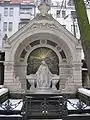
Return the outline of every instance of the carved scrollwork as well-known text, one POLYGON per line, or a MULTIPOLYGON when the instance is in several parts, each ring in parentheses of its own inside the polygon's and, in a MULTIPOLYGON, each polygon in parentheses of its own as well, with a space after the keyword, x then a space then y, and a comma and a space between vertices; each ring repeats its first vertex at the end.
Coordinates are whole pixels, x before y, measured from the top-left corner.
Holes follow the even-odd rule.
POLYGON ((78 70, 81 70, 81 66, 80 65, 76 65, 75 68, 76 72, 78 70))
POLYGON ((41 40, 40 43, 42 44, 46 44, 47 42, 47 40, 41 40))
POLYGON ((31 26, 30 30, 33 30, 43 28, 49 28, 53 30, 54 29, 58 30, 58 29, 55 24, 51 23, 35 23, 31 26))
POLYGON ((12 64, 8 63, 9 64, 5 65, 6 70, 11 71, 12 70, 14 66, 12 64))
POLYGON ((27 45, 25 49, 27 51, 29 51, 31 47, 30 45, 27 45))
POLYGON ((73 64, 74 69, 77 71, 78 69, 78 71, 82 69, 81 68, 82 64, 73 64))

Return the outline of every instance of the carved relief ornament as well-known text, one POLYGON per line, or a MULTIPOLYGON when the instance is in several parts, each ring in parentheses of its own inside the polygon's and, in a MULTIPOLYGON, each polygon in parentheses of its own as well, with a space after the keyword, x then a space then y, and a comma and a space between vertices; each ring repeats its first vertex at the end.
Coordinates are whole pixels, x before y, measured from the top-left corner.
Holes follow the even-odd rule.
POLYGON ((53 30, 54 29, 59 30, 56 26, 55 24, 51 23, 34 23, 30 28, 30 30, 34 30, 42 28, 47 28, 45 29, 49 28, 53 30))
POLYGON ((11 64, 9 63, 5 65, 6 70, 12 71, 14 66, 11 64))

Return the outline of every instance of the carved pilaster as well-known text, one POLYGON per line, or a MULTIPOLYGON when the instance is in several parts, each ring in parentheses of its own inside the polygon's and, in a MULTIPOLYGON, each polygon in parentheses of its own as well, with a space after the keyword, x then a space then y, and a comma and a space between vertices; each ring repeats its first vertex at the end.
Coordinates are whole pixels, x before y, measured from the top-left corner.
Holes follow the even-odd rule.
POLYGON ((9 91, 12 92, 20 92, 25 91, 25 87, 23 87, 23 83, 26 87, 26 84, 22 82, 25 81, 25 75, 24 78, 21 79, 21 77, 18 73, 17 75, 17 72, 20 73, 21 72, 20 68, 18 72, 17 70, 18 70, 18 66, 17 69, 16 69, 16 68, 13 62, 5 62, 4 65, 5 65, 5 69, 4 80, 4 85, 11 90, 9 91), (15 68, 16 70, 15 72, 15 68))
POLYGON ((14 66, 13 62, 11 62, 7 61, 9 62, 4 62, 4 67, 5 65, 4 69, 5 67, 4 74, 4 85, 9 88, 10 85, 10 89, 12 84, 13 84, 13 78, 14 70, 14 66))
POLYGON ((72 65, 67 63, 68 62, 61 62, 63 63, 59 64, 59 68, 60 74, 59 72, 60 76, 60 91, 64 92, 66 91, 70 92, 68 91, 72 91, 69 89, 71 88, 69 87, 74 88, 74 83, 73 76, 72 65))
POLYGON ((40 23, 37 22, 33 24, 29 29, 29 31, 32 31, 33 30, 45 28, 46 29, 50 29, 55 30, 53 29, 59 30, 56 25, 52 22, 47 22, 49 23, 45 22, 38 22, 40 23))
POLYGON ((27 68, 27 64, 24 64, 26 63, 19 61, 21 62, 16 63, 14 67, 15 67, 15 71, 14 71, 16 76, 19 76, 19 80, 21 84, 21 88, 24 90, 26 90, 26 80, 27 68))
POLYGON ((73 73, 74 81, 76 88, 81 87, 82 87, 82 63, 77 62, 75 63, 76 62, 72 63, 73 69, 73 73))

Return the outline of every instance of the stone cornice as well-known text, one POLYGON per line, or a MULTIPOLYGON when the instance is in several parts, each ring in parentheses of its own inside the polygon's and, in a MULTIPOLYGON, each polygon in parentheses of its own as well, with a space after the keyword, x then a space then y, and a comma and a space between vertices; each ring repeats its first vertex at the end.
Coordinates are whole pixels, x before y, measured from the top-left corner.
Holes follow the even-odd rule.
POLYGON ((63 33, 64 34, 69 38, 70 38, 72 42, 74 42, 77 46, 77 42, 79 44, 77 39, 70 33, 57 22, 51 15, 47 14, 47 16, 42 16, 41 14, 37 14, 36 18, 35 18, 26 25, 26 26, 22 28, 12 36, 9 38, 7 42, 10 44, 13 44, 11 43, 16 41, 14 40, 17 40, 19 38, 24 37, 22 36, 28 32, 32 32, 38 29, 38 30, 41 29, 47 29, 45 30, 49 29, 55 31, 56 30, 63 33))

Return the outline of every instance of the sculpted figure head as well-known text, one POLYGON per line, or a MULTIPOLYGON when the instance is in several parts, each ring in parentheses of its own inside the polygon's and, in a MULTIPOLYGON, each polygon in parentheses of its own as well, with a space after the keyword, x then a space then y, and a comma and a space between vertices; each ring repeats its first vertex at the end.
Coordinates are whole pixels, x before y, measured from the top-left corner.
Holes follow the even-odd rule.
POLYGON ((40 63, 43 65, 46 65, 45 61, 44 60, 40 63))

